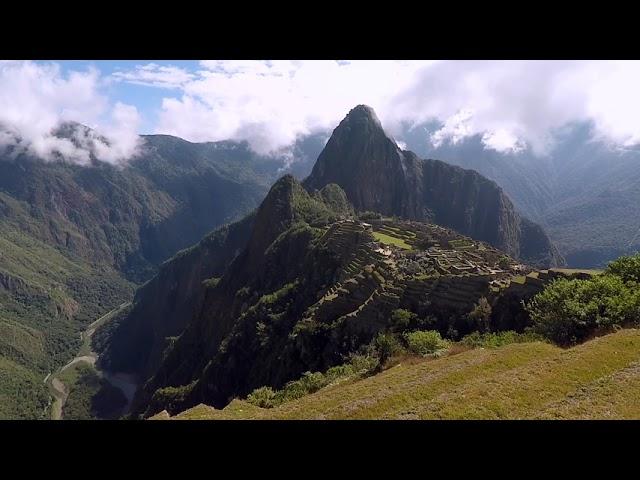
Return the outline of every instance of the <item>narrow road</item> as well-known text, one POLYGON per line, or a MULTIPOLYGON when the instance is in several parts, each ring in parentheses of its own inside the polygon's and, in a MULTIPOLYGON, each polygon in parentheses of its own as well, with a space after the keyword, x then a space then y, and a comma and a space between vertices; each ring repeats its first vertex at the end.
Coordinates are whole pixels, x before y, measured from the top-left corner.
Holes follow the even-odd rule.
MULTIPOLYGON (((98 356, 96 352, 92 351, 91 343, 91 339, 97 328, 108 321, 118 312, 129 305, 129 302, 125 302, 118 307, 107 313, 89 325, 85 331, 81 333, 82 344, 77 356, 65 365, 59 369, 56 373, 47 375, 45 381, 49 386, 51 393, 54 398, 52 406, 51 417, 52 420, 62 420, 62 411, 69 394, 69 390, 58 377, 59 375, 72 366, 78 363, 83 362, 95 367, 98 356)), ((135 379, 131 376, 127 376, 120 373, 112 374, 108 372, 97 371, 104 378, 115 387, 120 389, 125 395, 127 399, 127 404, 126 408, 128 409, 136 389, 135 379)))

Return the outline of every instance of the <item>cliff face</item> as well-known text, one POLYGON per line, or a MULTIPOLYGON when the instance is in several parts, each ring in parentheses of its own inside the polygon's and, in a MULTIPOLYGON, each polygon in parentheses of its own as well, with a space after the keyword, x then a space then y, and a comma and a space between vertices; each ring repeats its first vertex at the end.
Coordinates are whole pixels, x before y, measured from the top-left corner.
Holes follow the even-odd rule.
POLYGON ((163 353, 169 344, 171 337, 180 335, 195 314, 203 299, 208 285, 214 284, 224 273, 227 267, 244 249, 249 239, 256 215, 252 214, 238 222, 220 227, 191 248, 183 251, 162 265, 157 275, 137 291, 131 310, 127 313, 113 333, 105 351, 101 353, 100 360, 102 366, 112 371, 134 372, 142 378, 147 378, 159 367, 163 353))
MULTIPOLYGON (((315 261, 307 256, 311 244, 325 230, 309 226, 331 223, 348 214, 348 208, 344 205, 336 211, 325 204, 322 198, 344 199, 344 194, 334 185, 312 198, 292 176, 288 175, 276 182, 250 222, 244 221, 242 237, 228 243, 237 247, 244 246, 237 256, 226 255, 226 267, 217 281, 197 287, 198 294, 185 296, 177 316, 167 316, 162 301, 156 317, 148 303, 158 301, 154 289, 165 290, 167 285, 175 284, 180 279, 172 272, 185 268, 185 279, 197 275, 197 261, 208 262, 200 254, 199 247, 193 250, 193 261, 175 258, 162 269, 167 272, 166 278, 156 278, 139 294, 136 305, 142 317, 151 319, 147 324, 152 329, 160 322, 170 324, 175 333, 184 328, 180 336, 160 358, 161 363, 137 397, 136 405, 142 413, 149 405, 159 401, 157 392, 165 387, 185 385, 197 380, 201 386, 190 395, 204 395, 224 402, 227 395, 253 383, 241 373, 256 362, 256 358, 251 359, 252 364, 242 365, 218 361, 224 349, 222 343, 230 333, 244 325, 246 316, 254 320, 255 306, 264 303, 277 302, 279 295, 273 293, 283 290, 296 296, 286 308, 301 308, 316 300, 317 289, 332 267, 332 258, 315 261), (211 386, 206 380, 206 371, 216 371, 212 364, 226 371, 235 379, 230 384, 211 386), (315 287, 306 289, 301 284, 293 290, 290 284, 303 278, 315 287)), ((156 327, 154 331, 146 333, 147 339, 142 338, 136 341, 147 342, 150 335, 157 344, 170 344, 159 340, 169 330, 156 327)), ((111 346, 114 364, 127 348, 111 346)), ((137 320, 135 315, 130 315, 118 329, 126 336, 126 325, 137 320)), ((282 312, 282 322, 297 322, 298 316, 282 312)), ((282 376, 290 375, 292 366, 283 367, 282 376)), ((276 368, 277 362, 262 365, 264 369, 276 368)), ((141 362, 129 362, 128 367, 136 368, 141 362)), ((158 357, 147 354, 148 362, 158 357)), ((115 335, 110 343, 118 342, 115 335)))
POLYGON ((509 199, 497 185, 474 171, 453 166, 437 160, 422 160, 411 152, 401 150, 391 138, 387 136, 371 107, 361 105, 354 108, 338 126, 318 159, 311 174, 303 183, 308 190, 318 189, 329 183, 335 183, 341 186, 356 209, 361 211, 368 210, 423 221, 430 221, 453 228, 461 233, 490 243, 517 258, 544 266, 554 266, 563 261, 540 226, 520 217, 509 199))

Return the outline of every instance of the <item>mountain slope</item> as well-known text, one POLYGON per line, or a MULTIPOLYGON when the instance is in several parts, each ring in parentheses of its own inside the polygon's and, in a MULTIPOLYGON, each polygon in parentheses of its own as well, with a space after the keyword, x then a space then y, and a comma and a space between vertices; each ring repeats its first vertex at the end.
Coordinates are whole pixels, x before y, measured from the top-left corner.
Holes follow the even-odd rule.
MULTIPOLYGON (((141 154, 123 166, 114 166, 93 160, 87 167, 59 160, 47 162, 14 149, 3 149, 0 155, 0 334, 0 358, 16 372, 23 368, 40 381, 31 388, 12 386, 19 375, 3 374, 0 380, 0 395, 6 395, 7 411, 21 417, 47 415, 39 406, 44 376, 70 359, 79 346, 79 333, 92 321, 131 298, 135 284, 151 277, 160 264, 179 250, 192 245, 217 226, 240 218, 256 207, 284 165, 285 157, 259 157, 244 144, 229 142, 194 144, 175 137, 159 135, 143 137, 141 154), (15 394, 22 388, 23 395, 15 394)), ((67 125, 58 134, 67 136, 78 125, 67 125)), ((304 145, 295 147, 293 155, 304 153, 304 145)))
POLYGON ((362 211, 368 210, 423 221, 430 221, 453 228, 463 234, 488 242, 513 256, 535 264, 555 266, 562 261, 541 227, 521 218, 508 198, 496 184, 474 171, 462 169, 437 160, 421 160, 411 152, 400 150, 392 139, 387 136, 371 107, 361 105, 353 109, 334 131, 304 185, 308 190, 318 189, 329 183, 335 183, 341 186, 356 209, 362 211))
MULTIPOLYGON (((346 203, 346 194, 331 183, 312 197, 293 177, 285 176, 274 185, 251 221, 251 234, 241 237, 246 247, 238 254, 230 253, 223 275, 207 281, 196 259, 206 254, 208 240, 164 265, 160 275, 140 291, 133 309, 112 334, 105 357, 114 365, 119 363, 141 375, 142 387, 134 402, 134 415, 147 416, 167 408, 174 412, 202 402, 222 407, 234 396, 244 395, 265 384, 278 388, 307 371, 322 371, 340 363, 391 325, 394 309, 408 309, 430 327, 457 338, 478 328, 468 314, 483 295, 492 302, 497 328, 524 329, 522 302, 540 290, 554 275, 542 272, 515 282, 515 278, 529 271, 486 243, 478 242, 437 225, 390 219, 371 219, 372 224, 348 219, 352 214, 346 203), (127 351, 140 342, 142 352, 149 351, 144 342, 153 342, 161 356, 150 354, 141 361, 131 361, 127 351), (141 338, 128 345, 130 325, 143 325, 141 338), (176 332, 184 325, 184 331, 177 336, 162 338, 171 327, 176 332), (179 285, 189 286, 189 293, 180 293, 179 285)), ((228 228, 239 229, 240 223, 228 228)))
MULTIPOLYGON (((477 349, 433 360, 417 360, 404 362, 372 377, 350 382, 343 382, 271 409, 260 408, 237 399, 221 411, 201 404, 172 417, 176 419, 417 419, 636 419, 640 414, 637 392, 640 387, 640 330, 623 330, 566 350, 543 343, 512 344, 495 349, 477 349)), ((169 418, 165 411, 158 419, 169 418)))
POLYGON ((444 142, 436 148, 429 143, 429 136, 441 126, 428 124, 403 129, 402 138, 413 149, 421 155, 443 159, 449 163, 476 170, 499 184, 507 193, 521 212, 544 227, 571 267, 602 267, 609 261, 621 255, 632 254, 640 248, 640 223, 636 220, 640 214, 640 151, 637 147, 617 148, 594 136, 593 126, 586 123, 569 126, 554 134, 551 150, 544 156, 537 155, 528 148, 516 153, 498 152, 486 149, 479 134, 455 143, 444 142))

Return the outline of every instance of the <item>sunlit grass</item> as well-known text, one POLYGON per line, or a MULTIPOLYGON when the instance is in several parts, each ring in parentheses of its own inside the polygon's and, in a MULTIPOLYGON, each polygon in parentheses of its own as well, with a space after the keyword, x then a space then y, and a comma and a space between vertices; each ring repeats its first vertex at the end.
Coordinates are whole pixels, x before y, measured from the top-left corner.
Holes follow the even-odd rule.
POLYGON ((394 245, 398 247, 406 250, 410 250, 413 248, 402 239, 395 237, 379 232, 373 232, 373 235, 376 240, 386 244, 394 245))

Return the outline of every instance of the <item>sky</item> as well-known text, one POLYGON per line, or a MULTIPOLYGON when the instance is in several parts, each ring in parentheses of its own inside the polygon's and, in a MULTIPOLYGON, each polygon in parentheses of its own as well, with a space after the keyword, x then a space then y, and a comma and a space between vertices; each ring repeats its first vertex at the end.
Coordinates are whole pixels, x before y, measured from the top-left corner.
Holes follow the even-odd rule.
POLYGON ((624 146, 640 144, 640 123, 635 118, 640 109, 640 61, 390 61, 378 60, 246 61, 170 61, 144 60, 132 61, 0 61, 0 148, 15 145, 47 159, 63 157, 79 163, 88 163, 90 151, 102 160, 114 163, 126 161, 140 152, 139 134, 172 134, 190 141, 246 140, 257 153, 266 154, 285 151, 301 136, 334 128, 350 109, 361 103, 373 107, 386 130, 401 143, 404 129, 436 120, 442 128, 426 134, 432 144, 455 143, 471 135, 480 135, 487 150, 518 152, 528 147, 541 156, 551 149, 554 131, 577 122, 592 122, 594 138, 624 146), (92 132, 78 130, 70 140, 52 133, 64 121, 76 121, 92 128, 92 132))

